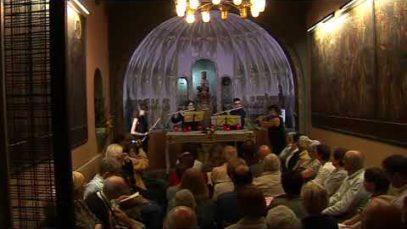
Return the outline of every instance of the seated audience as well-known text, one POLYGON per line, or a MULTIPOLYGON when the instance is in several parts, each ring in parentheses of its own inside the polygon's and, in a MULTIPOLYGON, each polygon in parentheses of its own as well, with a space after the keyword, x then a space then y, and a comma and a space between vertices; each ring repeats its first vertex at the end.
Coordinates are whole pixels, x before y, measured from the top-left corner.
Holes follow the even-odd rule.
POLYGON ((204 179, 201 171, 197 169, 191 168, 186 170, 178 187, 178 189, 173 193, 168 193, 168 200, 170 201, 174 198, 176 191, 183 189, 189 189, 193 195, 196 202, 196 211, 198 220, 198 224, 201 229, 208 228, 213 228, 214 224, 213 225, 214 219, 214 206, 213 202, 209 199, 209 192, 204 179))
POLYGON ((407 198, 407 156, 405 155, 393 155, 388 157, 382 162, 382 166, 387 174, 389 178, 392 185, 399 190, 398 194, 395 199, 393 203, 400 209, 402 209, 405 202, 407 198))
POLYGON ((130 194, 130 192, 125 180, 121 177, 117 176, 112 176, 104 180, 104 183, 102 191, 95 193, 90 194, 85 200, 85 201, 89 208, 98 218, 103 224, 103 229, 111 229, 115 228, 119 226, 125 226, 129 228, 143 228, 144 225, 134 220, 129 217, 117 206, 113 206, 112 202, 116 200, 119 202, 130 194))
POLYGON ((241 218, 238 222, 227 227, 227 229, 266 229, 265 217, 266 213, 266 203, 264 197, 259 189, 252 185, 248 185, 243 187, 238 191, 237 195, 237 199, 238 207, 240 212, 241 218))
MULTIPOLYGON (((196 209, 196 202, 194 196, 190 190, 186 189, 182 189, 178 191, 177 191, 173 199, 173 201, 174 207, 179 206, 185 206, 189 207, 194 210, 196 209)), ((171 207, 170 209, 172 209, 171 207)))
POLYGON ((301 174, 303 178, 304 182, 314 179, 318 172, 321 166, 321 162, 318 158, 317 151, 317 147, 321 144, 318 140, 313 140, 310 144, 308 148, 308 152, 311 159, 300 168, 299 171, 301 171, 301 174))
POLYGON ((192 154, 188 152, 183 152, 178 158, 178 163, 174 166, 176 167, 174 171, 171 171, 170 175, 169 173, 169 185, 171 186, 175 186, 179 184, 182 178, 182 176, 186 170, 193 167, 194 163, 194 159, 192 154))
POLYGON ((213 168, 211 175, 211 182, 213 185, 213 195, 212 200, 216 200, 218 196, 224 193, 233 191, 234 189, 233 183, 228 175, 227 170, 228 164, 231 159, 233 159, 237 158, 237 151, 235 147, 228 145, 224 147, 223 152, 223 157, 225 162, 220 166, 213 168))
POLYGON ((299 170, 305 166, 311 159, 309 155, 307 150, 312 141, 311 139, 310 139, 306 136, 302 136, 299 138, 298 145, 298 151, 296 151, 287 157, 285 164, 287 172, 288 171, 293 171, 298 169, 299 170))
POLYGON ((98 170, 98 172, 93 178, 86 186, 86 188, 84 194, 84 198, 86 198, 89 194, 94 193, 95 193, 102 190, 103 188, 103 180, 113 175, 120 175, 121 171, 121 166, 117 161, 110 158, 105 158, 101 160, 98 170))
POLYGON ((387 201, 382 200, 378 200, 371 204, 368 209, 364 212, 364 216, 361 222, 361 228, 364 229, 404 229, 406 228, 402 221, 402 214, 400 209, 394 204, 387 201))
POLYGON ((370 195, 365 191, 363 186, 364 174, 364 154, 359 151, 355 151, 351 150, 346 152, 344 159, 344 167, 348 174, 348 175, 339 189, 334 195, 330 197, 329 202, 329 206, 325 209, 324 209, 323 213, 340 218, 347 218, 355 214, 357 210, 361 208, 366 202, 370 195))
POLYGON ((287 172, 282 174, 282 184, 285 194, 275 197, 270 204, 269 208, 273 208, 277 206, 282 205, 286 206, 293 210, 297 217, 301 219, 305 217, 306 215, 305 209, 303 208, 300 197, 301 189, 303 184, 303 180, 301 174, 295 171, 290 171, 292 172, 287 172))
POLYGON ((328 198, 327 191, 318 184, 313 182, 308 182, 303 188, 301 194, 302 203, 308 215, 308 216, 303 219, 302 220, 303 229, 338 229, 338 225, 335 219, 330 216, 324 215, 320 213, 328 206, 328 198))
POLYGON ((230 225, 236 223, 240 219, 238 210, 237 197, 237 192, 243 187, 247 185, 252 184, 253 179, 249 168, 242 159, 237 159, 237 158, 229 161, 228 167, 227 171, 234 185, 234 191, 221 194, 218 198, 216 202, 216 221, 218 226, 222 228, 230 225))
POLYGON ((273 154, 269 154, 264 158, 263 163, 263 167, 264 165, 263 171, 259 177, 254 178, 253 183, 256 186, 261 190, 264 196, 277 196, 283 194, 284 194, 284 190, 283 190, 281 182, 280 161, 277 155, 273 154))
POLYGON ((264 164, 263 163, 264 158, 268 155, 272 153, 270 147, 266 145, 261 145, 258 150, 257 153, 257 163, 254 164, 250 166, 250 169, 254 178, 260 176, 263 171, 264 164))
MULTIPOLYGON (((283 172, 287 171, 290 164, 290 160, 292 157, 296 158, 299 157, 300 150, 299 145, 299 140, 301 136, 300 134, 296 133, 294 135, 293 133, 292 140, 293 140, 288 149, 286 148, 282 153, 280 156, 282 166, 282 170, 283 172)), ((294 165, 297 162, 293 162, 294 165)))
POLYGON ((164 229, 197 229, 197 218, 195 213, 191 208, 184 206, 177 206, 170 211, 168 212, 164 225, 164 229))
POLYGON ((312 182, 314 182, 321 186, 323 186, 324 185, 327 178, 330 174, 335 168, 330 161, 331 151, 329 146, 323 144, 316 146, 317 156, 317 157, 321 164, 322 165, 317 174, 315 178, 312 182))
POLYGON ((324 187, 327 191, 329 197, 333 195, 339 188, 342 184, 344 180, 347 176, 347 172, 344 168, 344 166, 343 159, 345 154, 348 150, 344 148, 339 148, 334 149, 333 155, 332 164, 335 168, 328 176, 325 181, 324 187))
POLYGON ((245 160, 247 165, 250 166, 256 163, 256 145, 254 141, 252 140, 248 140, 240 144, 241 143, 237 143, 238 147, 238 156, 245 160))
POLYGON ((295 146, 298 141, 298 139, 300 135, 296 132, 288 132, 286 135, 286 140, 287 144, 286 146, 279 155, 278 155, 281 160, 285 161, 285 160, 290 152, 292 151, 293 147, 297 147, 295 146), (294 139, 295 137, 296 139, 296 140, 294 139))
POLYGON ((73 181, 73 198, 75 218, 75 229, 102 229, 102 225, 100 221, 92 212, 88 207, 83 198, 84 187, 84 183, 85 177, 80 173, 75 171, 72 173, 73 181))
POLYGON ((270 229, 301 229, 301 223, 294 212, 289 208, 287 206, 281 205, 276 207, 269 210, 267 214, 266 219, 267 228, 270 229))
POLYGON ((106 158, 109 158, 117 161, 121 166, 122 174, 131 190, 135 192, 140 190, 140 188, 136 187, 136 181, 134 175, 134 169, 133 164, 129 158, 123 151, 123 146, 122 146, 118 144, 111 144, 107 147, 106 152, 106 158))
POLYGON ((390 203, 394 198, 393 196, 386 195, 388 191, 390 183, 385 173, 382 169, 373 167, 366 170, 364 174, 364 186, 365 190, 371 194, 371 198, 366 206, 363 210, 358 213, 350 219, 344 221, 343 224, 347 226, 352 229, 359 229, 361 226, 361 221, 363 220, 365 212, 371 210, 369 209, 377 203, 375 202, 386 202, 386 201, 390 203))

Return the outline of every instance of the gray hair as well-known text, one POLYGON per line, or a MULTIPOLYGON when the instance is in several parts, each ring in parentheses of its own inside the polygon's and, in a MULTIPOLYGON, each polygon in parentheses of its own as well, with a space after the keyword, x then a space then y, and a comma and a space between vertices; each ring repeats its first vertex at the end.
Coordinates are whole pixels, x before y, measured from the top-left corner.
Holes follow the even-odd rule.
POLYGON ((296 229, 300 228, 300 224, 301 225, 299 220, 293 211, 289 208, 283 205, 279 205, 269 210, 266 218, 266 222, 268 229, 296 229))
POLYGON ((105 156, 100 162, 99 168, 98 170, 98 174, 102 176, 106 174, 107 173, 112 174, 110 175, 119 174, 121 171, 121 167, 120 163, 116 160, 111 158, 106 158, 105 156))
POLYGON ((273 154, 270 154, 265 157, 263 162, 264 164, 264 171, 270 171, 274 172, 275 171, 279 171, 280 169, 280 161, 277 155, 273 154))
POLYGON ((184 206, 192 208, 190 209, 195 209, 196 205, 196 202, 194 197, 191 191, 187 189, 182 189, 178 191, 177 191, 174 197, 174 202, 175 206, 184 206))

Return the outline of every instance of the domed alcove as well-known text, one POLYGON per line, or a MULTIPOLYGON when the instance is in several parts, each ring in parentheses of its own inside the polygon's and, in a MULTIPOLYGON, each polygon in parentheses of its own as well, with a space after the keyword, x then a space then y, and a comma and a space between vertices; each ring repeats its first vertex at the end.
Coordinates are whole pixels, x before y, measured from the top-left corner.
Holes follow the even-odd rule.
POLYGON ((213 78, 210 82, 210 92, 215 110, 223 109, 228 104, 221 104, 226 101, 232 101, 233 97, 241 98, 247 113, 251 117, 265 113, 267 105, 278 104, 286 108, 287 126, 295 127, 292 118, 295 108, 295 90, 292 69, 284 51, 278 43, 268 32, 252 21, 243 19, 232 13, 227 20, 221 20, 218 11, 212 11, 211 21, 207 23, 198 20, 192 24, 188 24, 182 18, 174 17, 164 22, 149 33, 134 52, 130 60, 125 74, 123 96, 125 118, 128 127, 133 111, 141 101, 148 104, 150 123, 159 117, 167 121, 167 114, 176 110, 182 103, 181 99, 197 100, 196 78, 196 64, 203 60, 213 63, 213 78))

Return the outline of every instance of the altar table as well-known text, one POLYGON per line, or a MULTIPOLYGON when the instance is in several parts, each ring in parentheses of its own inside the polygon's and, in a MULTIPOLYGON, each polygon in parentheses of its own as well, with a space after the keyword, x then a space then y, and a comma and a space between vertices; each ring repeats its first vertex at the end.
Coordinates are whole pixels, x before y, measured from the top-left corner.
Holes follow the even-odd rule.
POLYGON ((171 166, 170 163, 169 146, 170 144, 181 143, 201 143, 208 144, 224 142, 243 142, 249 140, 256 141, 256 137, 253 131, 247 130, 233 130, 229 131, 216 131, 212 133, 204 133, 201 131, 177 132, 166 132, 166 145, 165 150, 166 170, 168 174, 171 166))

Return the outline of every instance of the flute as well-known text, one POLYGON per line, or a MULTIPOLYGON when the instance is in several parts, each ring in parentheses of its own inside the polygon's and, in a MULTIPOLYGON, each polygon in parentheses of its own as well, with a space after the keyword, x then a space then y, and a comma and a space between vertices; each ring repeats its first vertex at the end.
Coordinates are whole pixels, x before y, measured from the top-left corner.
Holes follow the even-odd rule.
POLYGON ((228 113, 235 110, 243 109, 243 107, 237 107, 239 108, 235 108, 227 110, 226 110, 219 112, 218 112, 212 115, 216 116, 214 115, 219 115, 223 113, 228 113))

